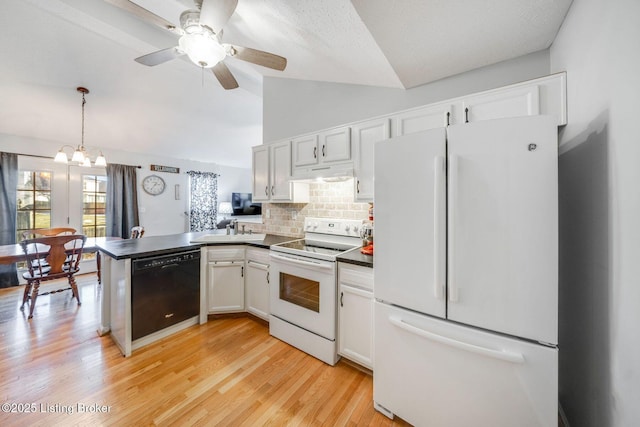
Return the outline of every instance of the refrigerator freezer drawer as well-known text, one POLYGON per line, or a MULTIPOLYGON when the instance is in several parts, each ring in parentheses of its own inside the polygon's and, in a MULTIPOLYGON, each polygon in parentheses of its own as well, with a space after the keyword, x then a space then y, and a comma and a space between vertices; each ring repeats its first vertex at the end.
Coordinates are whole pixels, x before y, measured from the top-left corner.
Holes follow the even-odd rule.
POLYGON ((377 404, 416 426, 427 425, 431 427, 480 426, 549 426, 557 424, 557 386, 558 356, 557 349, 490 333, 376 302, 375 307, 374 400, 377 404))

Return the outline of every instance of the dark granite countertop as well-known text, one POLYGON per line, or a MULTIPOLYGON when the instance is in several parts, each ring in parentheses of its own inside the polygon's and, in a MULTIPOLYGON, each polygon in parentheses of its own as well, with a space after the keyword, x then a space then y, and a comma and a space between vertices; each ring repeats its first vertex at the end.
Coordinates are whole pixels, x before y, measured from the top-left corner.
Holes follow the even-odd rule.
POLYGON ((348 251, 338 256, 337 257, 337 261, 367 267, 373 268, 373 256, 371 255, 361 254, 360 249, 359 247, 348 251))
MULTIPOLYGON (((211 231, 205 231, 203 232, 194 232, 170 235, 156 236, 148 236, 138 239, 128 239, 112 241, 108 241, 97 245, 101 252, 117 260, 131 258, 133 259, 161 255, 199 248, 203 246, 236 245, 246 245, 268 249, 270 245, 297 239, 293 237, 267 234, 263 241, 233 242, 192 243, 191 241, 208 234, 219 234, 211 231)), ((224 230, 220 230, 220 234, 224 234, 224 230)))

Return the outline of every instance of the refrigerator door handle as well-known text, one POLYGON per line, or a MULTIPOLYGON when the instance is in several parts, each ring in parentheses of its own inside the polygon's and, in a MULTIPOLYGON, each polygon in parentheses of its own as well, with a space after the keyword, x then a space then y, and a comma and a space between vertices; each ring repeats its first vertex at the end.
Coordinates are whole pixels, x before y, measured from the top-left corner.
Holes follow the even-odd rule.
POLYGON ((442 207, 442 202, 444 198, 443 192, 445 187, 444 181, 445 177, 444 162, 445 160, 443 156, 435 156, 434 161, 434 244, 434 297, 439 300, 444 298, 443 259, 442 244, 444 238, 442 234, 446 231, 441 217, 442 207))
POLYGON ((448 285, 449 297, 449 302, 458 302, 459 295, 456 280, 455 258, 456 258, 455 246, 456 240, 456 231, 455 218, 457 206, 458 188, 459 159, 457 155, 450 155, 450 169, 449 173, 450 183, 450 209, 452 217, 450 222, 449 259, 449 281, 448 285))
POLYGON ((513 363, 524 363, 524 358, 523 354, 502 350, 495 350, 460 341, 447 337, 430 332, 409 324, 405 322, 400 318, 396 316, 389 316, 390 323, 406 331, 427 339, 455 348, 493 358, 513 363))

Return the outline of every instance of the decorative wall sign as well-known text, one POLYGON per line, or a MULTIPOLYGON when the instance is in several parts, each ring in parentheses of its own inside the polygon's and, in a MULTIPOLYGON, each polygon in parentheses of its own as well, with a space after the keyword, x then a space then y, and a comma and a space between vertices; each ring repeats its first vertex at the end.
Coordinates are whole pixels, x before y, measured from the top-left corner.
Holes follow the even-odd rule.
POLYGON ((174 173, 179 173, 179 168, 175 167, 158 165, 152 165, 154 164, 150 165, 150 170, 153 171, 161 172, 174 173))

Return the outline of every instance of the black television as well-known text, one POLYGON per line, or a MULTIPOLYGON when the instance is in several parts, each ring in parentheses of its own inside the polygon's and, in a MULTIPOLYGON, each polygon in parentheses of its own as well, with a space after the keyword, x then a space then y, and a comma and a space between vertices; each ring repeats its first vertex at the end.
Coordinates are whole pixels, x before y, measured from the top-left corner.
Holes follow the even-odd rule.
POLYGON ((247 215, 261 215, 261 203, 252 202, 252 193, 237 193, 233 192, 231 202, 234 216, 247 215))

